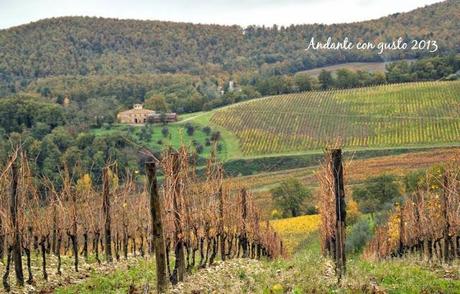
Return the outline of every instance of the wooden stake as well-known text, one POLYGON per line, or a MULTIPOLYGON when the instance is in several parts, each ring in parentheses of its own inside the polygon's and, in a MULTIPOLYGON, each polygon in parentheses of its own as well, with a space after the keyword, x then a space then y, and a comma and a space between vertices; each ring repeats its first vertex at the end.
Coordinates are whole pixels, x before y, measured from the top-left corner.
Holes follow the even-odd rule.
POLYGON ((246 226, 247 218, 247 208, 248 210, 247 203, 247 193, 246 189, 243 188, 241 191, 242 201, 242 218, 243 222, 242 235, 240 240, 243 253, 243 258, 247 258, 248 256, 248 247, 247 230, 246 226))
POLYGON ((448 214, 448 197, 449 193, 448 188, 449 190, 448 184, 449 186, 448 176, 446 172, 443 177, 443 189, 441 201, 441 205, 443 221, 444 225, 443 226, 443 248, 442 252, 443 258, 443 262, 446 263, 450 262, 450 255, 449 248, 450 238, 449 234, 450 226, 448 214))
POLYGON ((161 200, 158 191, 158 187, 156 175, 156 165, 153 161, 146 163, 146 170, 148 181, 148 186, 150 205, 151 222, 152 226, 151 230, 153 246, 154 247, 156 264, 157 282, 157 293, 163 293, 167 290, 167 286, 166 259, 166 253, 161 212, 161 200))
POLYGON ((12 165, 12 177, 10 206, 11 222, 13 224, 14 232, 14 238, 12 248, 12 255, 14 263, 16 278, 18 285, 24 286, 24 279, 22 263, 21 240, 21 235, 19 230, 18 211, 19 200, 18 197, 18 177, 19 179, 17 164, 15 159, 12 165))
POLYGON ((105 234, 105 253, 107 262, 113 262, 112 253, 112 249, 111 242, 112 244, 111 235, 111 222, 110 205, 111 207, 110 201, 109 168, 104 166, 103 171, 103 209, 105 220, 104 232, 105 234))
POLYGON ((176 152, 172 154, 173 158, 173 167, 174 189, 173 198, 174 220, 175 231, 174 238, 175 264, 172 276, 171 277, 171 281, 173 285, 179 282, 183 281, 185 273, 186 268, 185 263, 185 257, 183 237, 182 224, 182 195, 180 178, 181 164, 180 154, 176 152))
POLYGON ((345 237, 346 215, 346 210, 345 197, 343 175, 342 157, 342 153, 341 149, 332 149, 331 152, 331 159, 333 177, 333 181, 336 211, 336 218, 335 227, 336 231, 335 244, 335 256, 336 270, 340 280, 346 269, 345 262, 346 264, 345 249, 345 237))

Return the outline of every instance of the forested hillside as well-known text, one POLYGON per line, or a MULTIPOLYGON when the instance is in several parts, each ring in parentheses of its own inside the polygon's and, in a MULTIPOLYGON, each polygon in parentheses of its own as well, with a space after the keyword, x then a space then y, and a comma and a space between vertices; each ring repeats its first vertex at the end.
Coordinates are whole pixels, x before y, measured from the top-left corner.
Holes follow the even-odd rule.
POLYGON ((0 83, 3 87, 3 92, 19 90, 31 80, 39 78, 64 75, 120 75, 150 73, 185 73, 207 75, 257 70, 269 74, 286 74, 320 66, 355 61, 372 61, 418 57, 422 51, 398 51, 380 56, 376 51, 329 51, 304 51, 311 37, 325 40, 329 35, 338 40, 348 37, 352 40, 387 41, 400 37, 411 39, 435 39, 441 48, 438 53, 459 52, 460 37, 456 34, 460 29, 460 3, 455 0, 449 0, 406 13, 400 13, 374 20, 349 24, 327 25, 292 25, 288 27, 250 27, 207 25, 153 21, 124 20, 82 17, 67 17, 48 19, 0 31, 0 83))

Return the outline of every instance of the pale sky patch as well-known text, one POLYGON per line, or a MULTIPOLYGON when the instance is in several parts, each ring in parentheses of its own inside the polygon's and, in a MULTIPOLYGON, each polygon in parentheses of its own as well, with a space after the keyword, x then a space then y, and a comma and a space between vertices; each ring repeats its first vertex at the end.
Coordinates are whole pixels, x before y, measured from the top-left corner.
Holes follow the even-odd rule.
POLYGON ((219 0, 210 1, 198 0, 140 0, 134 1, 104 0, 0 0, 0 29, 16 26, 45 18, 64 16, 95 16, 128 19, 161 20, 211 24, 238 25, 245 26, 253 24, 270 26, 274 24, 281 25, 321 23, 327 24, 359 21, 373 19, 399 12, 405 12, 441 1, 437 0, 235 0, 231 1, 219 0))

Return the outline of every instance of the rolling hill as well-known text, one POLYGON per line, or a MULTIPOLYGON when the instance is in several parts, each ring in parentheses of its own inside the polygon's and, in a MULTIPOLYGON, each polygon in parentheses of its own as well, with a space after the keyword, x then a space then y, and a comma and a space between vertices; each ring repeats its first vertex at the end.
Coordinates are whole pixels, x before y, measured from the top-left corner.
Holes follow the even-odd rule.
POLYGON ((457 0, 448 0, 405 13, 399 13, 373 20, 346 24, 325 25, 321 24, 297 25, 286 27, 250 27, 210 25, 156 21, 126 20, 85 17, 64 17, 47 19, 16 27, 0 30, 0 84, 5 90, 15 91, 32 81, 43 77, 105 75, 120 76, 136 74, 177 73, 202 74, 231 73, 258 70, 287 74, 317 67, 349 62, 377 61, 418 57, 428 53, 423 51, 407 50, 378 55, 376 51, 325 52, 305 51, 307 41, 312 37, 323 39, 333 35, 338 41, 348 37, 350 41, 365 40, 372 42, 392 40, 401 36, 407 39, 436 39, 441 50, 437 53, 459 52, 460 4, 457 0))
MULTIPOLYGON (((153 150, 159 150, 167 144, 177 148, 183 143, 189 146, 203 145, 202 156, 208 155, 212 147, 206 143, 208 136, 203 131, 203 127, 210 127, 213 132, 221 132, 219 156, 221 160, 232 161, 232 167, 227 167, 232 174, 251 174, 256 170, 263 170, 275 164, 274 170, 294 168, 310 164, 328 146, 339 143, 348 151, 356 151, 386 155, 404 153, 409 151, 437 147, 460 146, 460 81, 439 81, 386 85, 344 90, 314 91, 265 97, 235 104, 210 111, 193 113, 179 116, 179 122, 168 125, 169 134, 166 138, 160 131, 161 126, 153 126, 154 131, 152 137, 143 143, 153 150), (196 131, 191 135, 186 135, 186 128, 190 123, 196 131), (248 164, 256 169, 251 170, 248 164)), ((100 135, 117 132, 130 133, 139 136, 142 128, 116 124, 110 128, 93 129, 93 133, 100 135)))
POLYGON ((398 84, 347 90, 309 92, 267 97, 237 104, 215 111, 210 118, 210 122, 226 130, 238 139, 241 152, 247 156, 304 152, 314 150, 319 150, 338 141, 343 147, 352 149, 384 147, 419 146, 425 145, 454 144, 460 142, 460 82, 437 82, 398 84))

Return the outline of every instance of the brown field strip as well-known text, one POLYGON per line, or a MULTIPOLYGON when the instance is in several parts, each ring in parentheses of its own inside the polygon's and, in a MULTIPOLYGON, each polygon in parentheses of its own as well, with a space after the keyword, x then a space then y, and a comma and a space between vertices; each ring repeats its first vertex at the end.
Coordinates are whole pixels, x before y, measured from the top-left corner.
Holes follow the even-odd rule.
MULTIPOLYGON (((415 152, 404 154, 378 157, 366 159, 350 160, 346 161, 345 175, 347 185, 353 185, 358 184, 368 177, 378 175, 384 173, 389 173, 398 176, 402 176, 408 172, 420 169, 425 169, 437 164, 446 163, 456 158, 460 160, 460 148, 440 148, 427 151, 415 152)), ((264 216, 268 216, 273 207, 272 202, 271 195, 269 190, 287 178, 294 177, 300 180, 306 185, 315 190, 317 186, 317 182, 315 177, 315 173, 318 167, 308 167, 282 171, 232 178, 228 181, 233 181, 253 191, 256 202, 264 213, 264 216)))

